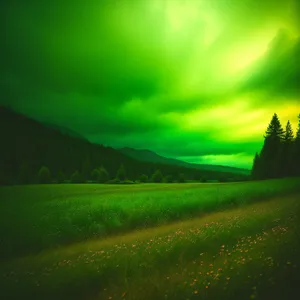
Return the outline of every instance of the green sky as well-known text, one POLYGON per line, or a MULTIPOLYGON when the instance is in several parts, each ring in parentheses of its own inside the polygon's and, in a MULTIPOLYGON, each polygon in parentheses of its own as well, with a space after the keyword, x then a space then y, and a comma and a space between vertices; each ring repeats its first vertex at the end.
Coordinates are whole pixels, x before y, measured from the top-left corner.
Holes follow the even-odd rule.
POLYGON ((250 168, 254 154, 262 145, 264 132, 274 112, 278 113, 283 125, 290 119, 295 129, 300 106, 300 1, 292 0, 135 0, 83 0, 55 0, 51 1, 23 0, 8 0, 0 3, 1 34, 1 102, 40 120, 68 127, 94 142, 119 147, 126 146, 153 150, 165 156, 180 158, 189 162, 210 163, 250 168))

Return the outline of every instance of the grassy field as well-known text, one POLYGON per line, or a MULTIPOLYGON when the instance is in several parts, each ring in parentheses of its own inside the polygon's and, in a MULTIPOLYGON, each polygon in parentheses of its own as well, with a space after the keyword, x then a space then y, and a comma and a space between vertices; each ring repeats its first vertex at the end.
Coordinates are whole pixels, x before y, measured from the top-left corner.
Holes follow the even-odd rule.
POLYGON ((0 189, 0 208, 1 228, 0 299, 146 299, 269 299, 293 298, 299 263, 299 223, 300 179, 223 184, 150 184, 129 186, 83 185, 61 185, 5 187, 0 189))

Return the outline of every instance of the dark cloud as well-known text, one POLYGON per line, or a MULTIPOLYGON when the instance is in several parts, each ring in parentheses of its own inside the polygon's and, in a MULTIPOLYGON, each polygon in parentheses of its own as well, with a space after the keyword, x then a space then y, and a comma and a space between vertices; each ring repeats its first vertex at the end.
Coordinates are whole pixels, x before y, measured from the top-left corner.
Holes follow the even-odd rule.
POLYGON ((277 35, 271 43, 267 54, 258 62, 256 67, 252 72, 252 73, 241 87, 242 90, 251 91, 259 90, 270 93, 268 95, 282 95, 294 97, 300 95, 300 36, 295 39, 291 39, 287 30, 282 29, 279 30, 277 35))
MULTIPOLYGON (((0 2, 0 50, 1 66, 0 75, 1 103, 10 105, 20 111, 44 122, 62 125, 78 132, 95 142, 120 147, 125 146, 152 149, 167 156, 196 157, 200 156, 237 154, 243 152, 250 155, 260 148, 263 132, 258 136, 256 126, 251 120, 251 111, 271 107, 273 102, 300 103, 300 11, 299 1, 294 0, 278 1, 237 0, 183 1, 88 0, 84 2, 77 0, 58 0, 48 1, 26 0, 9 0, 0 2), (261 33, 268 42, 273 32, 281 28, 276 37, 270 44, 267 53, 245 70, 243 78, 231 71, 240 65, 238 60, 247 59, 240 49, 261 49, 261 43, 249 38, 261 33), (230 120, 226 124, 226 113, 232 107, 233 112, 245 114, 245 122, 240 116, 236 116, 238 126, 244 126, 247 130, 241 130, 230 120), (237 108, 235 101, 247 101, 247 105, 237 108), (246 142, 241 132, 247 133, 252 142, 246 142), (251 129, 255 131, 255 136, 250 134, 251 129), (197 9, 197 19, 193 19, 197 9), (226 142, 227 138, 237 137, 226 142)), ((262 117, 256 116, 258 122, 268 122, 271 116, 262 117)))

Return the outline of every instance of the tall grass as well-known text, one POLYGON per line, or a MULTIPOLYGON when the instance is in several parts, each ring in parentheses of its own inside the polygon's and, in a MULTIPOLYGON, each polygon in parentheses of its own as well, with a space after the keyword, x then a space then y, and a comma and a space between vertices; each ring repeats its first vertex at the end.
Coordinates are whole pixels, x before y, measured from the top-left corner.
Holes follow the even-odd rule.
MULTIPOLYGON (((3 280, 3 287, 0 283, 0 297, 14 299, 76 299, 128 299, 132 300, 171 299, 178 300, 187 299, 282 299, 277 286, 288 287, 285 276, 289 276, 290 284, 295 283, 298 263, 300 263, 299 257, 293 257, 299 250, 295 235, 299 227, 299 196, 292 196, 268 201, 209 215, 201 219, 189 220, 132 233, 119 237, 111 237, 104 240, 75 244, 55 250, 51 250, 39 255, 8 262, 0 267, 0 274, 3 280), (270 292, 274 294, 270 298, 270 292)), ((293 300, 293 292, 287 288, 285 297, 293 300)))
POLYGON ((202 215, 208 213, 246 204, 255 201, 260 201, 265 198, 293 192, 300 190, 300 178, 226 184, 187 184, 159 185, 154 184, 135 186, 114 187, 103 185, 62 185, 6 187, 0 189, 0 213, 1 225, 0 229, 1 239, 0 256, 2 260, 41 251, 48 248, 93 238, 102 238, 110 235, 123 233, 138 228, 145 228, 202 215))

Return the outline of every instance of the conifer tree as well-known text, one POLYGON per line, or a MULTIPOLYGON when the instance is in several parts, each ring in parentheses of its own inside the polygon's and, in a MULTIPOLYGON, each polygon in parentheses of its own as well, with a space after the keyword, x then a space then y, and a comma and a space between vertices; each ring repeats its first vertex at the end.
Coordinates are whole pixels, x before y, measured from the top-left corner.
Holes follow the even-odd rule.
POLYGON ((280 177, 284 177, 291 176, 293 172, 292 171, 292 160, 294 141, 294 137, 292 127, 290 121, 288 121, 286 127, 285 133, 283 137, 281 148, 279 162, 280 166, 280 177))
POLYGON ((300 113, 298 116, 298 126, 294 143, 294 148, 293 163, 294 167, 293 172, 294 170, 293 175, 298 176, 300 176, 300 113))
POLYGON ((253 164, 251 172, 251 176, 253 180, 256 180, 261 179, 260 168, 260 158, 258 153, 256 152, 253 162, 253 164))
POLYGON ((265 139, 263 147, 261 151, 260 156, 261 178, 263 179, 272 178, 276 178, 280 177, 280 173, 279 158, 281 147, 281 143, 284 137, 284 131, 282 127, 278 117, 276 113, 273 116, 271 121, 266 131, 265 139))

